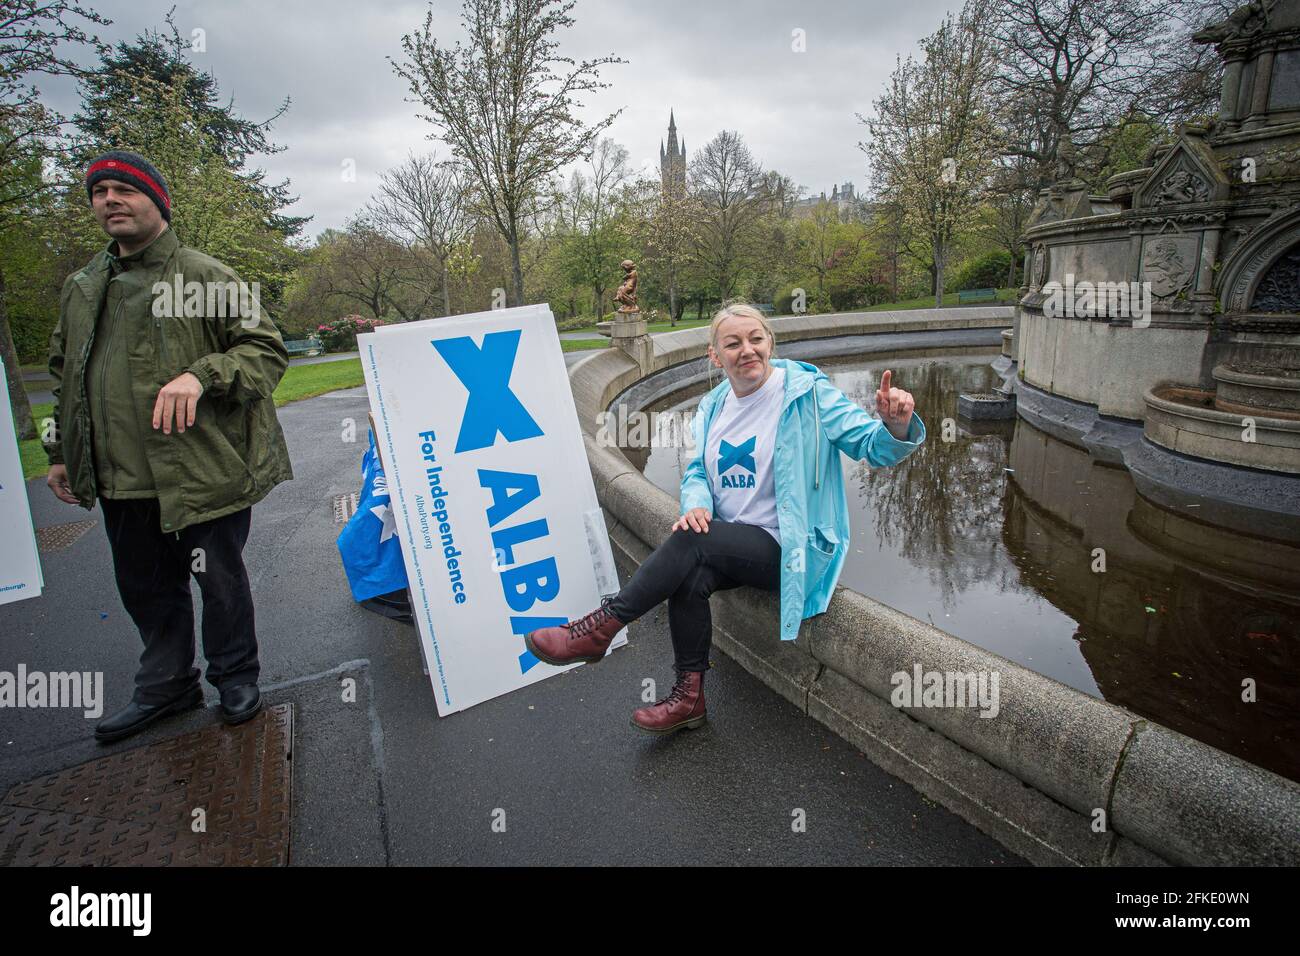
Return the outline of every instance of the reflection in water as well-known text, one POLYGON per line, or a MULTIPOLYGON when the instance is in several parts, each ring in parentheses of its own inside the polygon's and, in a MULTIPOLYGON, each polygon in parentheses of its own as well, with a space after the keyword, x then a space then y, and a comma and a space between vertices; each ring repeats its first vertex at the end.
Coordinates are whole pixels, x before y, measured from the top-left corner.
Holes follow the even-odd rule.
MULTIPOLYGON (((1300 778, 1300 625, 1300 542, 1253 540, 1196 522, 1193 512, 1172 514, 1139 497, 1126 471, 1102 463, 1020 421, 974 431, 950 425, 946 442, 944 419, 955 419, 959 392, 988 391, 997 381, 986 353, 914 358, 823 360, 820 365, 852 400, 872 412, 881 370, 890 367, 897 385, 913 392, 930 436, 925 446, 895 468, 877 470, 842 457, 853 530, 841 584, 1044 674, 1293 779, 1300 778), (1243 702, 1243 681, 1254 681, 1256 702, 1243 702)), ((623 449, 655 484, 676 496, 683 466, 693 452, 679 448, 623 449)), ((654 406, 655 411, 694 409, 704 386, 654 406)))

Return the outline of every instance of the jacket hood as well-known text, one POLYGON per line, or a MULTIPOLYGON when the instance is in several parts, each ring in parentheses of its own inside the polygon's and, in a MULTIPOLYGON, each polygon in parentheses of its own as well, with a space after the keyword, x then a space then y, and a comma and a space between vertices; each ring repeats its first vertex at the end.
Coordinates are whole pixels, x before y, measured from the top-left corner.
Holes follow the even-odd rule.
POLYGON ((776 358, 771 360, 772 364, 784 368, 786 373, 785 390, 785 404, 812 388, 817 378, 829 378, 817 366, 800 360, 776 358))
MULTIPOLYGON (((798 360, 777 357, 770 360, 772 366, 784 369, 786 376, 784 388, 783 410, 794 400, 811 389, 816 381, 821 378, 830 380, 828 376, 815 365, 798 360)), ((701 400, 700 408, 710 407, 721 399, 730 389, 730 380, 724 376, 722 381, 717 385, 701 400)))

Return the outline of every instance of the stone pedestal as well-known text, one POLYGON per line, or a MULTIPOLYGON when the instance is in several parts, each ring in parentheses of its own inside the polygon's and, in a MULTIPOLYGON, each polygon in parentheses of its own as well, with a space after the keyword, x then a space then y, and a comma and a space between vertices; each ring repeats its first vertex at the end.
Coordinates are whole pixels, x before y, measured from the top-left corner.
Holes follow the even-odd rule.
POLYGON ((651 338, 647 332, 647 324, 639 310, 619 310, 616 314, 611 330, 612 345, 623 350, 637 362, 642 374, 649 374, 653 369, 653 350, 651 338))

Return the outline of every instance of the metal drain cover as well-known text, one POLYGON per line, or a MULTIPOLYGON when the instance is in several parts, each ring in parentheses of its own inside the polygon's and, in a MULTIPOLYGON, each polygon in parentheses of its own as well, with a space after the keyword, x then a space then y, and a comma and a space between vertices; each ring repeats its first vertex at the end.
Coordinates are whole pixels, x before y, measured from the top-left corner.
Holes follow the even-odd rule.
POLYGON ((290 852, 292 704, 273 706, 245 724, 229 728, 220 723, 153 744, 98 759, 14 786, 0 805, 0 865, 134 865, 157 866, 222 865, 287 865, 290 852))
POLYGON ((98 523, 94 518, 37 529, 36 533, 39 550, 47 553, 65 549, 70 546, 98 523))
POLYGON ((357 510, 359 496, 357 492, 352 492, 333 496, 332 503, 334 514, 335 524, 345 524, 357 510))

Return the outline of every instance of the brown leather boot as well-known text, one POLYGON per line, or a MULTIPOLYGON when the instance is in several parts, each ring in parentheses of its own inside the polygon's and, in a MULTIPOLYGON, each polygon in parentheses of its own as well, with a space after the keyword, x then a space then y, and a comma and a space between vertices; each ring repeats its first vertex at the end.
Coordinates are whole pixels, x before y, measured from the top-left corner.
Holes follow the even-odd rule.
POLYGON ((580 661, 592 663, 602 660, 612 640, 626 624, 608 612, 607 607, 613 598, 604 598, 600 608, 579 619, 560 626, 539 629, 525 635, 526 647, 540 660, 558 667, 580 661))
POLYGON ((667 734, 686 728, 695 729, 706 722, 705 701, 702 689, 703 672, 684 671, 679 673, 675 684, 668 696, 654 705, 636 710, 631 718, 634 726, 648 733, 667 734))

